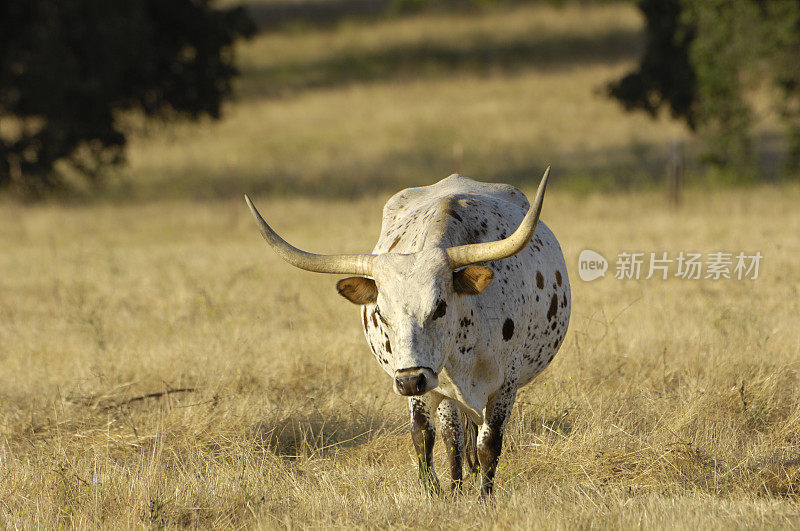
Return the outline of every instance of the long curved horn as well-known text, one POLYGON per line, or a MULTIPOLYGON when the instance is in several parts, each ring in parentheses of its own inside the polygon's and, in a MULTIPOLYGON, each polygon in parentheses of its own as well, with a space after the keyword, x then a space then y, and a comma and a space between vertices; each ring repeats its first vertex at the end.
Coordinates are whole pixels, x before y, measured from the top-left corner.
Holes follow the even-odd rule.
POLYGON ((367 276, 371 275, 372 266, 374 255, 368 254, 342 255, 319 255, 306 252, 294 247, 281 238, 264 220, 248 196, 245 193, 245 199, 250 210, 258 224, 262 235, 267 242, 280 257, 290 264, 298 268, 314 272, 337 274, 350 274, 367 276))
POLYGON ((541 210, 545 191, 551 167, 548 166, 539 185, 536 196, 527 213, 518 227, 513 234, 506 238, 498 241, 464 245, 451 247, 446 250, 451 268, 455 269, 479 262, 485 262, 504 259, 519 253, 527 246, 535 231, 541 210))

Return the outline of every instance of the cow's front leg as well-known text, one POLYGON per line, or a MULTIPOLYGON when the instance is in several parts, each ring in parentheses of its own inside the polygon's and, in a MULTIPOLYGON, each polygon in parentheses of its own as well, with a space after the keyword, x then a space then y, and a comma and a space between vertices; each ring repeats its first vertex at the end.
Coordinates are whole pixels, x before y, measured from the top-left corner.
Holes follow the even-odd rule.
POLYGON ((435 411, 440 401, 430 395, 409 398, 411 420, 411 434, 419 466, 419 477, 425 489, 430 493, 441 494, 441 489, 433 467, 433 448, 435 440, 435 411))
POLYGON ((442 434, 442 439, 444 443, 450 466, 451 486, 451 491, 459 491, 462 485, 463 473, 462 465, 464 450, 464 434, 460 411, 454 401, 445 398, 440 404, 437 410, 442 434))
POLYGON ((494 478, 502 447, 504 430, 515 400, 517 387, 516 381, 511 382, 507 381, 490 399, 484 411, 484 421, 479 430, 477 441, 477 453, 481 471, 481 495, 488 495, 492 493, 494 478))

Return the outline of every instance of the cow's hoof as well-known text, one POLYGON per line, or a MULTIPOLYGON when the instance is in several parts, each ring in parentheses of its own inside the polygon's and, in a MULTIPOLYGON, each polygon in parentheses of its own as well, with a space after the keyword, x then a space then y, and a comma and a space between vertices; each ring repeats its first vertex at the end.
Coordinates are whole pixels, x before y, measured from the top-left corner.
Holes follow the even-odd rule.
POLYGON ((436 475, 433 471, 428 472, 420 475, 420 480, 424 489, 426 493, 432 496, 439 497, 444 497, 444 492, 441 487, 438 479, 436 475))

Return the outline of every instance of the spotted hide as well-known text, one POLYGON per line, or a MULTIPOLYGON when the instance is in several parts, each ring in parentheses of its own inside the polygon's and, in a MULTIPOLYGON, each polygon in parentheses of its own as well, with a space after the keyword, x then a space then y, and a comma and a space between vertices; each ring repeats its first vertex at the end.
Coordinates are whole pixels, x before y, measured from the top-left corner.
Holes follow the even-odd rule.
MULTIPOLYGON (((372 354, 392 380, 396 392, 409 398, 412 440, 419 460, 420 478, 429 490, 440 491, 432 460, 437 418, 450 465, 451 489, 461 488, 464 457, 469 467, 480 474, 482 494, 490 494, 502 445, 503 433, 519 388, 533 380, 552 360, 564 340, 570 316, 570 287, 562 251, 550 228, 537 221, 549 173, 544 176, 532 208, 523 193, 509 185, 477 182, 456 174, 429 186, 406 189, 393 196, 384 207, 381 233, 372 255, 323 257, 325 261, 309 266, 307 261, 320 255, 299 254, 287 259, 299 267, 325 272, 350 271, 359 275, 339 281, 339 293, 360 306, 360 320, 372 354), (513 250, 486 255, 486 248, 518 242, 513 250), (336 268, 327 263, 335 259, 336 268), (501 258, 486 260, 487 255, 501 258)), ((264 222, 261 232, 279 253, 302 252, 286 245, 264 222)))
POLYGON ((452 488, 460 486, 464 430, 458 408, 467 413, 468 421, 477 424, 477 461, 483 472, 483 492, 490 491, 505 428, 518 388, 530 382, 552 361, 566 334, 570 313, 570 287, 562 251, 552 231, 540 221, 528 246, 515 256, 486 264, 493 271, 493 281, 478 295, 455 294, 447 267, 431 267, 424 257, 435 263, 441 249, 467 243, 490 242, 508 237, 517 227, 530 206, 523 193, 512 186, 477 182, 457 174, 431 186, 403 190, 391 198, 384 208, 381 235, 372 253, 385 258, 373 274, 379 290, 377 300, 361 307, 363 330, 375 358, 390 376, 408 367, 433 367, 440 384, 423 395, 409 398, 413 440, 420 460, 422 480, 437 489, 431 461, 435 429, 434 414, 438 411, 442 434, 449 452, 452 488), (447 308, 437 320, 424 318, 443 300, 447 308))

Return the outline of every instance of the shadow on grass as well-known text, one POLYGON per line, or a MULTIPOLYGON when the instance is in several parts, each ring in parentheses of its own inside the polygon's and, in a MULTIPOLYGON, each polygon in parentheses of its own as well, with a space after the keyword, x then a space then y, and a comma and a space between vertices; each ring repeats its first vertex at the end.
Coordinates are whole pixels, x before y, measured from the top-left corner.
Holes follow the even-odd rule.
POLYGON ((256 448, 289 459, 321 457, 333 456, 342 450, 369 443, 382 435, 398 433, 406 428, 402 418, 387 417, 381 410, 366 406, 349 414, 342 411, 320 411, 315 408, 309 411, 274 409, 270 419, 260 422, 253 428, 256 448))
MULTIPOLYGON (((629 145, 592 151, 588 150, 555 153, 547 157, 541 155, 520 164, 501 166, 485 172, 477 179, 496 182, 505 182, 521 188, 532 188, 536 186, 543 167, 552 164, 555 180, 560 188, 580 195, 589 193, 661 189, 666 187, 669 146, 664 144, 633 142, 629 145)), ((703 160, 703 149, 701 141, 693 139, 685 141, 683 145, 683 183, 705 184, 711 186, 747 185, 759 183, 776 183, 791 177, 785 170, 786 144, 784 136, 778 132, 765 132, 753 138, 755 158, 751 167, 720 172, 703 160)))
POLYGON ((578 152, 546 153, 532 149, 520 159, 519 154, 499 151, 490 158, 471 159, 468 155, 462 164, 457 164, 450 155, 451 150, 432 144, 424 147, 386 153, 379 163, 367 164, 358 161, 346 160, 319 173, 311 174, 287 170, 271 172, 267 175, 234 169, 223 174, 205 173, 191 168, 186 174, 166 175, 160 179, 137 184, 122 182, 107 189, 104 195, 117 202, 147 201, 154 198, 181 197, 202 200, 216 200, 222 198, 240 198, 243 193, 274 198, 281 197, 304 197, 318 199, 354 199, 375 195, 388 196, 408 187, 429 185, 461 170, 465 176, 481 181, 507 183, 523 188, 536 187, 547 164, 553 167, 552 184, 561 189, 581 193, 648 187, 662 184, 666 161, 663 146, 650 145, 593 152, 578 152))
MULTIPOLYGON (((326 28, 351 20, 376 20, 392 17, 416 15, 420 13, 436 12, 440 13, 475 12, 480 13, 492 7, 490 3, 479 0, 309 0, 246 0, 239 2, 247 11, 260 31, 270 31, 288 27, 293 28, 326 28)), ((539 0, 503 0, 502 5, 537 4, 539 0)))
POLYGON ((518 409, 512 417, 513 421, 511 432, 517 436, 511 438, 512 440, 516 438, 534 435, 539 436, 555 436, 566 437, 572 434, 574 427, 572 419, 569 418, 569 409, 557 410, 546 410, 541 407, 533 407, 529 404, 519 403, 518 409))
POLYGON ((272 30, 292 25, 299 25, 309 27, 327 27, 332 26, 344 20, 353 18, 368 19, 386 16, 394 11, 396 0, 298 0, 264 2, 256 0, 247 0, 241 3, 253 20, 260 31, 272 30))
MULTIPOLYGON (((167 175, 160 179, 139 183, 121 181, 111 184, 96 196, 122 203, 169 198, 187 198, 197 200, 240 199, 243 193, 271 198, 294 197, 329 200, 349 200, 372 196, 389 196, 405 188, 430 185, 457 171, 478 181, 507 183, 529 191, 536 188, 546 165, 552 165, 551 189, 580 195, 626 191, 666 189, 667 145, 638 142, 625 146, 595 150, 544 152, 533 147, 521 156, 519 152, 498 150, 489 157, 464 155, 464 161, 456 162, 441 140, 431 141, 425 145, 386 153, 379 162, 366 163, 345 158, 338 164, 318 173, 310 174, 288 168, 266 174, 256 174, 243 169, 217 174, 189 168, 186 173, 167 175)), ((684 182, 710 186, 746 185, 761 182, 780 182, 792 176, 784 173, 783 164, 786 154, 782 137, 776 133, 764 133, 756 141, 758 155, 757 164, 746 173, 742 168, 731 174, 715 174, 700 158, 701 147, 694 141, 686 141, 684 182)))
MULTIPOLYGON (((532 149, 522 161, 513 154, 499 152, 490 160, 467 161, 460 173, 479 181, 507 183, 525 189, 535 188, 548 164, 553 167, 552 180, 554 188, 580 194, 659 187, 663 186, 666 169, 665 147, 651 144, 592 152, 588 151, 545 154, 532 149)), ((270 196, 300 196, 316 198, 351 199, 372 195, 390 195, 408 187, 429 185, 457 172, 457 165, 447 155, 448 149, 438 153, 434 147, 422 152, 396 152, 387 155, 382 163, 374 167, 339 168, 316 179, 304 181, 309 176, 293 175, 271 175, 267 178, 246 179, 238 184, 251 194, 270 196)), ((224 195, 226 191, 218 188, 216 192, 224 195)))
POLYGON ((370 52, 351 51, 321 61, 289 63, 260 69, 246 70, 237 89, 237 96, 245 99, 293 95, 302 90, 331 87, 355 83, 443 76, 455 73, 471 73, 482 75, 508 74, 530 68, 561 69, 600 63, 612 63, 635 58, 641 46, 641 32, 626 30, 613 30, 594 36, 563 35, 541 38, 534 36, 528 39, 505 42, 496 42, 478 39, 460 46, 425 42, 370 52))

